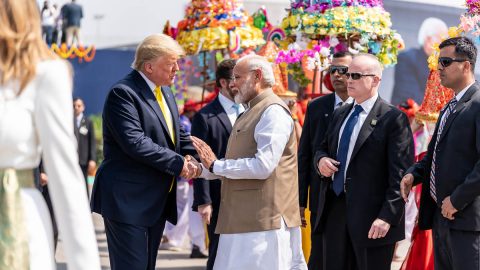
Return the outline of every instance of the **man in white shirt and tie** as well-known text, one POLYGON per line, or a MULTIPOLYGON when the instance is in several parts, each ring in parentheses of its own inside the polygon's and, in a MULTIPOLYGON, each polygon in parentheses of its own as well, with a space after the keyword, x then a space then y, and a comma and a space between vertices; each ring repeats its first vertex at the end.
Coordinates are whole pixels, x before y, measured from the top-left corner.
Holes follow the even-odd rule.
POLYGON ((251 55, 239 59, 234 69, 234 79, 231 84, 235 92, 235 103, 248 104, 248 108, 236 121, 229 139, 225 159, 218 159, 207 144, 197 138, 191 138, 203 164, 202 176, 209 179, 222 178, 222 188, 220 209, 216 231, 220 236, 217 258, 213 269, 245 270, 276 269, 280 270, 307 269, 301 246, 300 219, 298 200, 298 182, 296 141, 293 130, 293 121, 287 106, 282 100, 273 93, 272 87, 275 81, 271 64, 263 57, 251 55))
MULTIPOLYGON (((226 152, 228 139, 238 115, 244 111, 243 105, 234 102, 234 94, 230 82, 232 81, 233 71, 236 61, 232 59, 221 61, 218 66, 216 72, 216 86, 220 89, 217 98, 200 110, 193 118, 191 134, 203 140, 210 146, 217 157, 223 158, 226 152)), ((194 199, 192 208, 199 213, 207 224, 207 228, 209 241, 209 256, 206 269, 212 270, 216 256, 219 238, 219 234, 215 234, 220 204, 221 183, 220 179, 214 180, 197 179, 193 182, 194 190, 194 199)))
POLYGON ((413 139, 408 120, 405 114, 379 97, 378 90, 382 75, 382 67, 377 58, 369 54, 360 54, 355 56, 346 73, 348 80, 348 95, 354 99, 354 104, 345 105, 334 111, 332 120, 320 149, 316 152, 314 161, 323 177, 322 181, 331 181, 325 197, 324 217, 316 221, 315 228, 321 227, 323 242, 323 270, 343 270, 348 269, 371 270, 385 270, 390 269, 395 243, 404 238, 404 202, 400 195, 400 182, 403 172, 413 163, 414 153, 413 139))

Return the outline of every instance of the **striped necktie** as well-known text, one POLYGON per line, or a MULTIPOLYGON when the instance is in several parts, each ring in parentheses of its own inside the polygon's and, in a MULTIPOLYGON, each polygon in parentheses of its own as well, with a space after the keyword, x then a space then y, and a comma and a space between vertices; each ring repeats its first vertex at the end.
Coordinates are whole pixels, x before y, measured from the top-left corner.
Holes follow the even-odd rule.
POLYGON ((154 90, 154 93, 157 101, 159 105, 167 125, 169 133, 173 142, 175 143, 175 139, 174 141, 175 136, 173 126, 172 120, 171 116, 167 115, 167 112, 165 107, 164 98, 162 93, 160 87, 157 86, 154 90))
POLYGON ((435 139, 435 147, 433 152, 432 159, 430 177, 430 194, 436 203, 437 202, 436 187, 435 175, 436 163, 436 149, 440 138, 444 128, 446 122, 451 113, 454 112, 454 109, 457 103, 457 102, 456 98, 453 98, 448 104, 444 114, 441 119, 441 121, 438 128, 437 135, 435 139))

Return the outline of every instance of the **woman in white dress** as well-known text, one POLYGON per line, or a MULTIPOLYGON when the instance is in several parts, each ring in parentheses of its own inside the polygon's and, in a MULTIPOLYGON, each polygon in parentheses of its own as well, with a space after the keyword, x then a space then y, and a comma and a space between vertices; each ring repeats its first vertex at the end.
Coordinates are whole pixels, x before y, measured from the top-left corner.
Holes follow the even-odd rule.
POLYGON ((73 127, 72 86, 72 76, 67 63, 54 55, 42 40, 39 14, 35 0, 1 0, 0 5, 0 270, 48 270, 55 269, 52 232, 48 210, 40 194, 33 186, 33 168, 37 167, 42 154, 45 168, 49 176, 49 188, 66 256, 68 269, 100 270, 100 264, 92 220, 88 205, 83 177, 78 164, 73 127))

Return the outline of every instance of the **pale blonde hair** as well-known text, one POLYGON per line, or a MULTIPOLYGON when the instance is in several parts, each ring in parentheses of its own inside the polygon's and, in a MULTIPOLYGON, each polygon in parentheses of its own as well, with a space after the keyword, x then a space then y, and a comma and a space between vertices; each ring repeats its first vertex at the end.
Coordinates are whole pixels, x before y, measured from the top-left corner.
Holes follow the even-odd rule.
POLYGON ((167 35, 163 34, 154 34, 145 38, 138 46, 136 50, 134 62, 132 64, 132 68, 138 71, 142 70, 144 64, 149 61, 167 55, 171 55, 180 57, 185 55, 185 51, 183 49, 174 39, 167 35))
POLYGON ((36 73, 36 66, 40 61, 50 59, 55 59, 56 55, 50 50, 42 38, 39 12, 35 0, 0 0, 0 86, 10 81, 17 80, 20 84, 20 89, 19 94, 34 77, 36 73))

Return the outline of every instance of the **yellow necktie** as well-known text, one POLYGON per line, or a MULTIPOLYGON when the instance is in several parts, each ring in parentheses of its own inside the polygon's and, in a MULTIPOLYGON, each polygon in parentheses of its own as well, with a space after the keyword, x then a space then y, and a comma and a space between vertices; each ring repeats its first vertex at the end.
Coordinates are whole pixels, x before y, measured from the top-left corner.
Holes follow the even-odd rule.
MULTIPOLYGON (((154 93, 157 101, 160 107, 165 120, 171 137, 174 144, 175 144, 173 125, 172 122, 171 117, 168 116, 166 110, 163 100, 163 95, 161 91, 160 87, 157 86, 154 90, 154 93)), ((172 191, 175 178, 174 176, 173 178, 169 189, 169 193, 172 191)))
POLYGON ((173 142, 175 143, 175 137, 172 120, 171 118, 167 113, 164 102, 163 101, 163 95, 161 91, 160 87, 157 86, 154 90, 154 93, 157 101, 160 107, 165 120, 171 137, 173 142))

